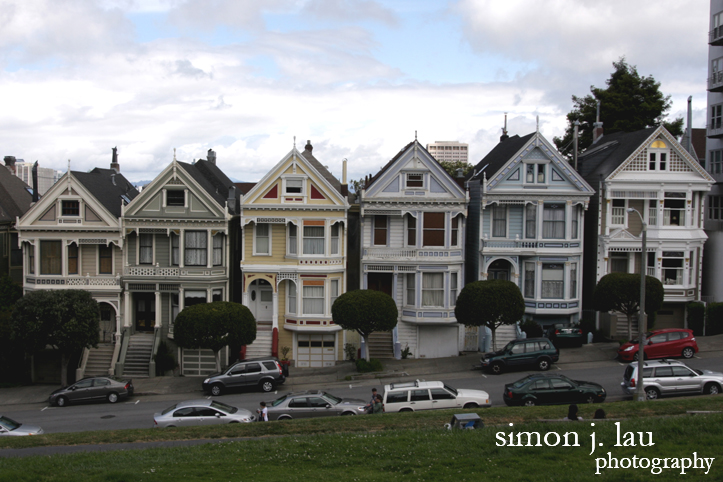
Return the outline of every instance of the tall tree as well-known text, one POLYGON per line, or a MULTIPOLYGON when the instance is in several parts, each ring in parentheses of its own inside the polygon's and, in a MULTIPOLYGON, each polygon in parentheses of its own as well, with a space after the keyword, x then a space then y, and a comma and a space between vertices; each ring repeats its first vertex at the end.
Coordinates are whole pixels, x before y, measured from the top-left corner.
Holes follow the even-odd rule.
POLYGON ((503 324, 513 324, 521 319, 525 312, 524 300, 519 288, 515 283, 504 280, 487 280, 483 281, 477 281, 467 284, 462 290, 456 301, 455 315, 458 323, 470 326, 487 326, 492 332, 493 349, 496 350, 496 329, 503 324))
POLYGON ((600 119, 603 124, 605 133, 609 134, 620 131, 631 132, 650 127, 664 125, 671 134, 677 137, 683 133, 683 117, 678 118, 671 122, 663 121, 671 107, 670 95, 666 96, 660 91, 660 84, 651 76, 640 76, 636 67, 627 64, 623 56, 617 62, 613 62, 614 71, 606 82, 607 88, 590 87, 591 93, 585 97, 572 96, 573 110, 567 114, 568 124, 563 138, 555 137, 554 142, 560 152, 572 158, 573 150, 574 122, 580 121, 578 149, 583 150, 592 144, 593 125, 596 121, 597 103, 600 100, 600 119))
POLYGON ((390 296, 380 291, 368 290, 354 290, 345 293, 338 297, 332 307, 332 316, 335 323, 345 329, 355 331, 363 337, 366 347, 366 360, 370 362, 369 349, 369 335, 374 332, 381 331, 390 331, 397 325, 398 311, 396 304, 390 296))
POLYGON ((439 161, 440 164, 445 170, 453 179, 458 177, 457 169, 462 169, 463 176, 466 176, 472 170, 474 166, 468 162, 462 161, 439 161))
MULTIPOLYGON (((606 312, 615 311, 625 314, 628 321, 628 339, 632 339, 632 318, 640 312, 640 274, 624 273, 609 273, 601 278, 594 290, 593 297, 594 305, 597 310, 606 312)), ((659 310, 662 305, 664 297, 664 287, 659 279, 646 275, 645 288, 645 312, 649 315, 659 310)))
POLYGON ((71 357, 86 348, 97 347, 99 336, 100 311, 98 303, 94 300, 89 292, 82 290, 39 290, 29 292, 18 301, 12 315, 13 339, 29 353, 35 353, 51 345, 61 353, 61 385, 67 386, 67 368, 71 357))
POLYGON ((210 349, 214 352, 216 363, 216 370, 220 372, 221 366, 219 352, 226 345, 237 346, 248 345, 256 339, 256 323, 253 315, 247 307, 238 303, 218 301, 211 303, 198 304, 186 308, 177 315, 174 326, 174 339, 180 347, 192 349, 210 349))

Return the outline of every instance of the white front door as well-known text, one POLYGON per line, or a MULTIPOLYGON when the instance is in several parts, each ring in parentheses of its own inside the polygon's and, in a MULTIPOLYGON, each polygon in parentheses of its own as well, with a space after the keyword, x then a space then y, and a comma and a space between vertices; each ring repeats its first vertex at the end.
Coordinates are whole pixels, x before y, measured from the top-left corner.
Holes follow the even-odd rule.
POLYGON ((273 317, 273 291, 271 286, 267 283, 262 283, 257 280, 250 284, 249 293, 249 308, 253 314, 257 323, 262 322, 271 322, 273 317))

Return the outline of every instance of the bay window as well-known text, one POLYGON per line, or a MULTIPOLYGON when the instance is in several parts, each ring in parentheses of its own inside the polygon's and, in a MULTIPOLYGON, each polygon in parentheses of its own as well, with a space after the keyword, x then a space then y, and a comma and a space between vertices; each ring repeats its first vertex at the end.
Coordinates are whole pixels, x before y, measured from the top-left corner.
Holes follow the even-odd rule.
POLYGON ((378 246, 386 246, 387 244, 388 216, 382 215, 374 215, 373 241, 373 245, 378 246))
POLYGON ((289 280, 287 283, 288 288, 287 301, 287 312, 291 314, 296 314, 297 310, 297 288, 295 283, 289 280))
POLYGON ((535 262, 527 262, 523 264, 525 268, 524 281, 524 296, 527 298, 535 298, 535 262))
POLYGON ((254 234, 255 235, 254 242, 254 255, 270 255, 270 225, 266 223, 258 223, 255 225, 254 234))
POLYGON ((112 274, 112 246, 98 245, 98 253, 99 257, 98 274, 112 274))
POLYGON ((297 234, 298 230, 296 225, 292 223, 288 223, 288 254, 292 255, 296 255, 298 250, 298 241, 297 234))
POLYGON ((207 266, 207 249, 208 233, 205 231, 185 231, 184 244, 184 266, 207 266))
POLYGON ((62 275, 62 256, 61 241, 40 241, 40 274, 47 275, 62 275))
POLYGON ((406 305, 411 306, 415 306, 415 281, 416 273, 406 273, 406 305))
POLYGON ((213 236, 213 266, 221 266, 223 263, 223 250, 224 238, 223 234, 220 233, 213 236))
POLYGON ((180 261, 179 251, 180 235, 173 233, 171 233, 171 266, 178 266, 180 261))
POLYGON ((303 315, 324 315, 324 281, 305 281, 303 288, 303 315))
POLYGON ((560 264, 543 264, 542 269, 542 298, 553 299, 562 299, 564 296, 563 286, 564 288, 564 265, 560 264))
POLYGON ((140 234, 139 239, 139 264, 153 264, 153 234, 140 234))
POLYGON ((527 204, 525 207, 525 238, 532 239, 536 238, 536 222, 537 206, 534 204, 527 204))
POLYGON ((424 213, 423 228, 423 247, 432 246, 444 246, 445 238, 444 234, 445 230, 445 213, 432 213, 428 212, 424 213))
POLYGON ((79 270, 78 263, 78 245, 74 243, 68 246, 68 274, 78 274, 79 270))
POLYGON ((507 235, 506 227, 507 213, 507 207, 496 204, 492 206, 492 237, 506 237, 507 235))
POLYGON ((407 222, 406 241, 406 245, 412 247, 416 246, 417 243, 416 238, 416 230, 417 222, 416 218, 409 214, 406 215, 407 222))
POLYGON ((543 211, 543 238, 548 239, 565 239, 565 204, 545 204, 543 211))
POLYGON ((422 306, 429 307, 444 307, 444 273, 422 273, 422 306))
POLYGON ((339 222, 331 226, 331 254, 336 255, 340 254, 340 244, 339 246, 340 238, 340 227, 339 222))
POLYGON ((316 224, 308 225, 304 224, 303 231, 303 254, 312 255, 324 255, 325 253, 324 247, 325 239, 325 228, 322 221, 311 221, 316 224))

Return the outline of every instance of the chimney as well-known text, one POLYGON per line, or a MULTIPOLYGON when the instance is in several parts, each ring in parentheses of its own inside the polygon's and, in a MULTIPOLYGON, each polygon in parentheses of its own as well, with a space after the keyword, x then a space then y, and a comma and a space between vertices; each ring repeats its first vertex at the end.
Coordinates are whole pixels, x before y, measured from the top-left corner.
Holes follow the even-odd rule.
POLYGON ((574 148, 573 155, 573 169, 578 171, 578 152, 579 130, 580 123, 577 119, 572 125, 574 125, 574 134, 573 139, 574 143, 573 150, 574 148))
POLYGON ((597 142, 603 135, 603 124, 600 120, 600 101, 598 101, 597 104, 596 122, 593 125, 593 144, 597 142))
POLYGON ((345 157, 343 160, 342 175, 341 194, 346 197, 348 194, 347 172, 347 160, 345 157))
POLYGON ((505 113, 504 118, 504 126, 502 130, 502 134, 500 137, 500 142, 502 142, 508 139, 509 137, 507 129, 507 113, 505 113))
POLYGON ((229 188, 229 190, 227 202, 228 209, 230 214, 236 214, 236 208, 237 204, 236 197, 236 188, 233 184, 229 188))
POLYGON ((309 153, 311 153, 313 149, 313 147, 310 142, 310 140, 307 140, 307 143, 305 147, 305 150, 309 151, 309 153))
POLYGON ((33 193, 32 198, 33 204, 37 202, 39 198, 38 193, 38 161, 36 161, 32 168, 32 183, 33 193))
POLYGON ((693 154, 692 141, 692 96, 688 97, 687 117, 687 121, 686 136, 687 136, 686 149, 691 155, 693 154))
POLYGON ((207 161, 213 163, 215 166, 216 162, 216 152, 211 149, 209 149, 207 153, 207 161))
POLYGON ((13 156, 5 156, 4 159, 5 164, 8 170, 14 175, 16 175, 16 158, 13 156))
POLYGON ((110 166, 111 169, 118 173, 120 172, 120 167, 118 162, 117 147, 113 147, 115 148, 112 148, 112 160, 110 166))

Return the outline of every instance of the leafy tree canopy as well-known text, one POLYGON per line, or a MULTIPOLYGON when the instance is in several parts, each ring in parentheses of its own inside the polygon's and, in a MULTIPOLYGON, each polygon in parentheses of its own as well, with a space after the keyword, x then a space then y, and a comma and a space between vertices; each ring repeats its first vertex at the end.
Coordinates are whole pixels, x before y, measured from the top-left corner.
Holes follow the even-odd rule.
MULTIPOLYGON (((640 274, 628 273, 611 273, 602 277, 594 289, 593 300, 596 309, 604 312, 615 311, 625 314, 628 319, 628 337, 632 338, 632 317, 639 313, 640 301, 640 274)), ((645 296, 645 311, 648 315, 652 315, 661 308, 664 297, 664 287, 659 279, 646 275, 645 296)))
POLYGON ((440 164, 445 170, 453 179, 458 177, 457 172, 458 168, 463 170, 463 175, 466 176, 470 172, 471 172, 474 166, 468 162, 462 161, 439 161, 440 164))
POLYGON ((627 64, 624 57, 617 61, 613 63, 614 71, 606 82, 607 88, 591 87, 591 94, 584 97, 572 96, 573 110, 567 114, 568 125, 562 138, 555 137, 554 142, 560 152, 572 158, 573 150, 574 122, 580 121, 578 148, 583 150, 592 144, 592 134, 597 112, 597 102, 600 101, 600 119, 607 135, 618 131, 631 132, 650 127, 663 125, 673 135, 677 137, 683 133, 683 117, 678 118, 671 122, 663 121, 671 107, 670 95, 666 96, 660 91, 660 84, 651 76, 640 76, 636 67, 627 64))
POLYGON ((477 281, 467 284, 461 291, 456 303, 455 314, 458 323, 470 326, 487 326, 493 331, 502 324, 513 324, 520 320, 524 314, 524 300, 518 287, 514 282, 503 280, 487 280, 483 281, 477 281))
MULTIPOLYGON (((380 291, 368 290, 353 290, 340 295, 332 305, 332 316, 335 323, 344 329, 356 331, 364 338, 368 348, 368 337, 371 333, 379 331, 390 331, 397 325, 398 311, 396 304, 390 296, 380 291)), ((367 362, 369 360, 369 349, 366 353, 367 362)))

